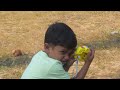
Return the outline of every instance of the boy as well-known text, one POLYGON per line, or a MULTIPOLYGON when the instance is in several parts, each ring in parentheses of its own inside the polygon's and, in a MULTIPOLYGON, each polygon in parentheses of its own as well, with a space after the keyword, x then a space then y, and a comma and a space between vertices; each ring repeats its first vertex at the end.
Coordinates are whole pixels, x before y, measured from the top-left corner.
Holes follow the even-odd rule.
MULTIPOLYGON (((46 32, 45 36, 44 45, 44 50, 39 51, 36 55, 34 55, 30 63, 24 72, 21 78, 22 79, 70 79, 70 77, 67 71, 68 71, 70 67, 75 61, 72 56, 72 55, 74 52, 77 45, 77 41, 76 36, 70 27, 64 23, 57 22, 51 25, 50 25, 46 32)), ((88 55, 87 59, 84 64, 80 71, 78 73, 75 77, 72 78, 76 79, 84 79, 85 76, 92 61, 94 57, 94 51, 92 48, 91 51, 88 55)))

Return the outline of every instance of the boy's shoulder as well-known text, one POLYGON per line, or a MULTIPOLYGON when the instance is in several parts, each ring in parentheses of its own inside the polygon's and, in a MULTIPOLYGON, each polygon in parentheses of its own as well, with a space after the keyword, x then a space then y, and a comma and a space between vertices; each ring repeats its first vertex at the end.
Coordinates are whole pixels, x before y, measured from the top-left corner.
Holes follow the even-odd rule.
POLYGON ((31 62, 27 68, 23 76, 23 78, 63 78, 64 75, 65 78, 68 77, 62 66, 62 63, 60 61, 53 59, 49 57, 48 57, 46 53, 42 51, 40 51, 34 55, 31 62))
POLYGON ((32 61, 35 61, 41 64, 52 65, 56 63, 62 64, 60 61, 49 57, 45 52, 41 50, 42 51, 40 51, 33 56, 32 61))

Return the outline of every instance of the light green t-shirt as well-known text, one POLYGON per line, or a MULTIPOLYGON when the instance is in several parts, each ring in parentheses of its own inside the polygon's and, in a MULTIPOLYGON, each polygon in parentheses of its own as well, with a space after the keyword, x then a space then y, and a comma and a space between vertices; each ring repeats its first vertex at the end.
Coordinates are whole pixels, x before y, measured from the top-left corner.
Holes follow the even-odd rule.
POLYGON ((70 77, 68 73, 68 72, 65 71, 61 62, 58 60, 53 59, 49 57, 48 56, 45 52, 41 51, 40 51, 35 55, 34 55, 30 63, 24 72, 21 78, 22 79, 70 79, 70 77))

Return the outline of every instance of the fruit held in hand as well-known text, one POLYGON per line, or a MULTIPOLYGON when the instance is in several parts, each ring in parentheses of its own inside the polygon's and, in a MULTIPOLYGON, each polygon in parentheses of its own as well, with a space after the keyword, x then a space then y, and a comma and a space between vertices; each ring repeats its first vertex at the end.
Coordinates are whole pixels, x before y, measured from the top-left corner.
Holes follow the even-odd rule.
POLYGON ((83 47, 79 46, 75 49, 77 50, 74 52, 74 58, 77 60, 81 61, 85 61, 87 57, 87 55, 90 51, 90 49, 86 46, 81 46, 83 47))

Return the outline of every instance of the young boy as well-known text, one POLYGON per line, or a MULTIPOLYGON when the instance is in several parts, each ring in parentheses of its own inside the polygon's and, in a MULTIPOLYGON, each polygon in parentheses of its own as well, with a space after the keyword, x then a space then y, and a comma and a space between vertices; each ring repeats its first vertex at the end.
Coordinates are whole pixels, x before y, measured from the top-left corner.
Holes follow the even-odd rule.
MULTIPOLYGON (((77 45, 77 41, 76 36, 70 27, 64 23, 57 22, 51 25, 50 25, 46 32, 45 36, 44 45, 44 50, 39 51, 36 55, 34 55, 30 63, 24 72, 21 78, 22 79, 70 79, 70 77, 68 73, 68 71, 72 64, 76 61, 72 56, 72 55, 74 52, 77 45)), ((91 51, 88 55, 87 60, 85 60, 85 62, 83 66, 74 79, 84 79, 85 76, 92 61, 94 57, 94 51, 92 48, 91 51)))

